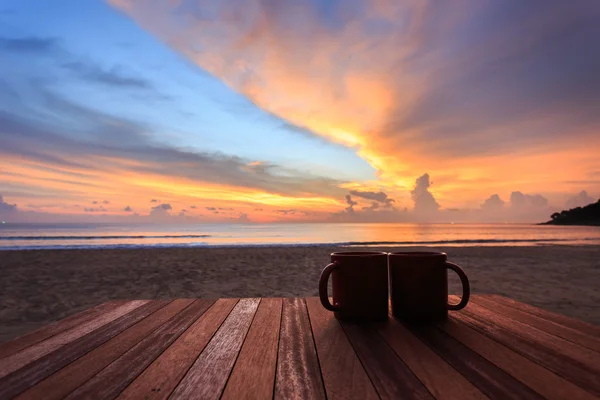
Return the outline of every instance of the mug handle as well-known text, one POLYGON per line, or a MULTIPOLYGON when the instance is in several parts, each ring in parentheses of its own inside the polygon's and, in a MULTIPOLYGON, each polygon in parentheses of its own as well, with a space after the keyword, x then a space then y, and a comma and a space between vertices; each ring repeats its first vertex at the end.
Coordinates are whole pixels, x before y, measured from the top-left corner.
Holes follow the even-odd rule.
POLYGON ((446 261, 446 267, 456 272, 461 280, 463 290, 463 294, 461 300, 458 304, 452 305, 454 304, 447 304, 448 310, 459 310, 464 308, 467 304, 469 300, 470 294, 470 285, 467 276, 463 270, 456 264, 446 261))
POLYGON ((327 289, 329 277, 332 272, 339 267, 339 262, 335 261, 326 266, 323 270, 320 277, 319 284, 319 294, 320 300, 324 308, 330 311, 339 311, 340 308, 331 304, 328 296, 327 289))

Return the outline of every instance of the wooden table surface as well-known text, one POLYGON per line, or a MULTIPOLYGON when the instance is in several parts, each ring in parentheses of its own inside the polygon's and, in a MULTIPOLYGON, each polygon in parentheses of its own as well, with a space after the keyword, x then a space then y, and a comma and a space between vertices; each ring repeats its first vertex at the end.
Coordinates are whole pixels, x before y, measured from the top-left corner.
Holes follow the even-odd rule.
POLYGON ((447 321, 432 326, 410 327, 390 318, 387 322, 368 325, 341 323, 322 307, 317 298, 196 299, 115 301, 103 304, 0 345, 0 398, 39 399, 78 398, 263 399, 332 399, 419 398, 428 399, 510 398, 591 399, 600 397, 600 327, 592 325, 495 295, 475 295, 465 310, 451 313, 447 321))

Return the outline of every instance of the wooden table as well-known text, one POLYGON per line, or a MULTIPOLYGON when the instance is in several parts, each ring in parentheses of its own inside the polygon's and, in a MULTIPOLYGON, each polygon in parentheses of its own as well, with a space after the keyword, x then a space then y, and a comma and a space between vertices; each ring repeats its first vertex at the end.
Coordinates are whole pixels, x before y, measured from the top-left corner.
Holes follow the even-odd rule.
POLYGON ((413 398, 512 398, 591 399, 600 397, 600 327, 588 324, 495 295, 475 295, 465 310, 451 313, 450 319, 434 326, 420 327, 406 326, 396 320, 370 325, 341 324, 321 306, 317 298, 197 299, 115 301, 103 304, 0 345, 0 399, 116 398, 229 399, 256 398, 338 399, 413 398))

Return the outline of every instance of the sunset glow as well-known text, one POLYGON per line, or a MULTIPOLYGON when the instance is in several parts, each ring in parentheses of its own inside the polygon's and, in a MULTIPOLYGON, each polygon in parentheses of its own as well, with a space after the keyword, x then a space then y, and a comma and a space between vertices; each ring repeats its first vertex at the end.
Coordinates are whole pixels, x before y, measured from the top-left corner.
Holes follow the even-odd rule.
POLYGON ((599 8, 591 0, 572 5, 554 0, 543 5, 514 1, 491 3, 467 0, 455 5, 413 1, 282 1, 274 8, 261 1, 126 0, 71 2, 61 0, 49 5, 17 2, 0 13, 0 216, 8 221, 267 222, 540 221, 569 204, 597 201, 600 191, 600 91, 599 8))

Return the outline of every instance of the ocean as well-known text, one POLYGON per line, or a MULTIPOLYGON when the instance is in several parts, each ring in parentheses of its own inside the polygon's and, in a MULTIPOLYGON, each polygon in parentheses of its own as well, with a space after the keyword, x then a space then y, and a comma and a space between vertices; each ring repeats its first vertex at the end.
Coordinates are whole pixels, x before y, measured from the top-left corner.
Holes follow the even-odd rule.
POLYGON ((399 246, 527 246, 561 244, 578 245, 600 244, 600 227, 560 226, 522 224, 380 224, 333 224, 329 223, 313 224, 206 224, 180 225, 121 225, 99 224, 55 224, 41 225, 8 223, 0 225, 0 250, 79 248, 198 247, 207 246, 284 246, 294 245, 399 246))

